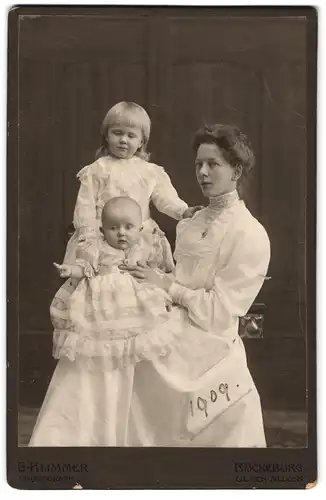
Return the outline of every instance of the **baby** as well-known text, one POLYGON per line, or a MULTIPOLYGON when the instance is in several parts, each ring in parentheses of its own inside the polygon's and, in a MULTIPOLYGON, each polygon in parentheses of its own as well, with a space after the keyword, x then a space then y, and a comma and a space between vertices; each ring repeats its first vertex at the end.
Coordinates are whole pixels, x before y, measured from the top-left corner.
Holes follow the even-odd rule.
POLYGON ((75 265, 64 264, 60 265, 53 263, 59 271, 61 277, 66 278, 82 278, 85 276, 89 278, 102 271, 108 267, 107 256, 111 265, 116 261, 134 263, 138 261, 149 261, 158 268, 162 260, 159 237, 154 251, 145 243, 145 239, 141 237, 142 225, 142 220, 141 209, 136 201, 128 197, 119 196, 111 199, 104 205, 102 213, 102 226, 103 240, 100 246, 99 264, 97 269, 94 269, 89 262, 93 256, 89 252, 94 251, 93 247, 80 238, 76 254, 77 259, 75 265))
POLYGON ((65 356, 72 361, 81 356, 90 358, 105 357, 111 367, 116 367, 128 360, 132 362, 166 352, 168 345, 175 333, 171 330, 167 335, 166 326, 169 322, 168 310, 171 302, 168 296, 163 290, 148 283, 139 283, 130 274, 122 272, 118 266, 122 264, 134 265, 140 262, 147 263, 158 269, 163 261, 163 255, 160 235, 157 236, 157 244, 148 243, 142 235, 142 219, 141 210, 137 202, 128 197, 111 198, 104 206, 102 213, 102 228, 103 238, 96 249, 99 254, 94 260, 94 247, 85 240, 78 243, 76 253, 76 262, 72 265, 65 264, 61 265, 54 263, 61 277, 69 278, 56 294, 50 308, 51 319, 54 327, 54 358, 65 356), (95 270, 91 263, 95 261, 99 263, 95 270), (166 327, 161 330, 163 323, 166 327))

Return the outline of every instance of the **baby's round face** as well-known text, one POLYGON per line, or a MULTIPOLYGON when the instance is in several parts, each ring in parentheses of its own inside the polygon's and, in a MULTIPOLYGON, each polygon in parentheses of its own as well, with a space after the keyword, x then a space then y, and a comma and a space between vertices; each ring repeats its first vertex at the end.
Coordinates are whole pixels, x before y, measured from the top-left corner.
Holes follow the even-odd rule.
POLYGON ((105 213, 102 220, 102 227, 105 240, 111 246, 117 249, 126 250, 132 247, 139 241, 141 229, 141 215, 137 209, 137 207, 135 207, 130 204, 119 203, 109 208, 105 213))

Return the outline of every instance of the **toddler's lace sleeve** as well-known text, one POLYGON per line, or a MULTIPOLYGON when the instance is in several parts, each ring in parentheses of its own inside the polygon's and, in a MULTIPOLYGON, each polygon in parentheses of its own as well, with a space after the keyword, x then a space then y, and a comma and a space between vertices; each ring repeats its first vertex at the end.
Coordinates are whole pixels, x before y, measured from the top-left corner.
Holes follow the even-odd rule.
POLYGON ((96 174, 96 163, 85 167, 77 174, 80 184, 77 200, 75 205, 73 221, 75 228, 78 232, 78 234, 82 234, 86 236, 90 236, 98 233, 98 223, 96 217, 96 206, 99 187, 99 183, 96 174))
POLYGON ((82 265, 85 271, 85 275, 90 277, 93 273, 97 271, 99 254, 99 240, 101 236, 99 230, 99 224, 96 217, 96 205, 99 187, 99 183, 96 174, 96 163, 85 167, 76 175, 80 182, 80 186, 75 207, 73 220, 76 231, 78 240, 76 251, 76 257, 78 261, 78 265, 82 265))
POLYGON ((164 235, 160 230, 156 229, 152 235, 152 245, 148 259, 149 262, 157 267, 161 270, 165 272, 170 272, 174 271, 174 265, 173 268, 170 264, 170 259, 167 259, 167 254, 168 250, 167 245, 167 241, 164 235), (166 264, 169 262, 169 265, 166 264))

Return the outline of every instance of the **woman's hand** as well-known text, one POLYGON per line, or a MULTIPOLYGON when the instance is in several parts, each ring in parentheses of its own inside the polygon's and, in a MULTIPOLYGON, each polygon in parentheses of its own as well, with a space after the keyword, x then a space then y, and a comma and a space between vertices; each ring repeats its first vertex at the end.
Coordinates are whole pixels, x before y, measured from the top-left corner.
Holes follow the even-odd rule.
POLYGON ((126 271, 132 276, 139 282, 146 282, 156 286, 166 291, 170 288, 171 284, 174 282, 174 278, 172 275, 163 273, 158 271, 154 269, 149 265, 144 263, 138 262, 137 265, 125 265, 123 264, 119 266, 119 270, 126 271))
POLYGON ((192 218, 194 214, 198 211, 203 209, 205 207, 201 205, 199 206, 189 207, 183 214, 182 218, 184 219, 187 218, 192 218))

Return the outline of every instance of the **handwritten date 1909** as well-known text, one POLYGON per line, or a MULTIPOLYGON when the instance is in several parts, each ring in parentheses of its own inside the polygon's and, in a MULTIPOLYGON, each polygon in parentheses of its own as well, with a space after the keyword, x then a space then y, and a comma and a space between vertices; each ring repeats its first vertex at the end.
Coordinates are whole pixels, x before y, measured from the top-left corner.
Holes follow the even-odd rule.
POLYGON ((206 399, 198 395, 194 403, 192 399, 190 402, 190 410, 191 416, 194 416, 196 411, 204 412, 206 417, 208 417, 208 407, 210 403, 215 403, 221 395, 226 397, 227 402, 230 402, 230 399, 228 391, 228 383, 221 383, 218 388, 218 391, 210 390, 210 398, 206 399))

